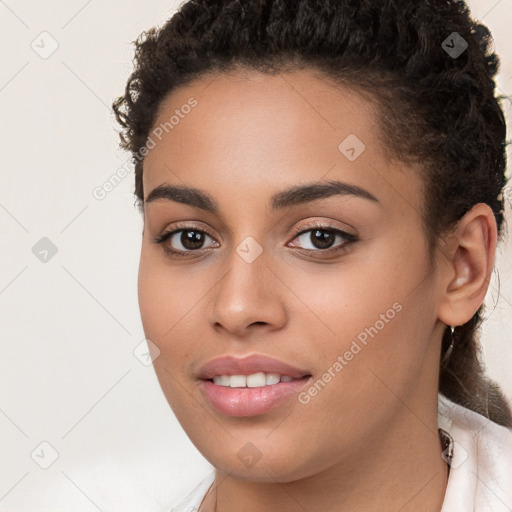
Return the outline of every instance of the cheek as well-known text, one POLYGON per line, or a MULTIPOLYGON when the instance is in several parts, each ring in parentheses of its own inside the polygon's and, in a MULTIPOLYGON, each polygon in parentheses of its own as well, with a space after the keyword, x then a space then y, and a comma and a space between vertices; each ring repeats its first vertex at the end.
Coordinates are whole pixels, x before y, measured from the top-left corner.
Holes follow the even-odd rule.
POLYGON ((187 303, 187 295, 180 291, 180 279, 175 272, 165 268, 156 258, 143 249, 139 265, 138 284, 138 297, 140 314, 145 336, 158 348, 159 354, 153 361, 154 370, 164 395, 169 405, 176 414, 185 407, 182 395, 183 379, 182 370, 190 356, 189 351, 193 349, 185 343, 186 337, 181 341, 176 338, 183 326, 180 320, 186 318, 186 313, 190 308, 187 303))
POLYGON ((184 266, 166 264, 164 256, 157 250, 143 244, 139 265, 138 280, 138 300, 141 317, 145 332, 149 333, 157 339, 166 339, 173 336, 173 330, 179 330, 183 321, 187 321, 186 316, 200 301, 205 292, 199 285, 192 272, 184 266))
MULTIPOLYGON (((309 343, 318 364, 315 370, 322 375, 341 357, 343 362, 330 372, 340 376, 336 380, 340 388, 365 395, 378 394, 379 385, 377 376, 381 376, 391 388, 400 389, 413 379, 415 372, 419 372, 428 346, 428 335, 435 321, 432 281, 427 260, 420 241, 412 245, 414 251, 398 244, 399 240, 394 244, 387 244, 369 251, 364 258, 347 260, 346 264, 335 267, 330 271, 320 269, 316 272, 298 274, 303 284, 298 283, 292 288, 302 290, 307 317, 301 330, 304 334, 304 343, 309 343), (421 339, 420 332, 426 333, 421 339)), ((335 384, 332 389, 339 387, 335 384)))
POLYGON ((409 299, 408 294, 423 278, 421 266, 417 266, 414 270, 398 257, 388 256, 383 249, 358 260, 354 259, 329 268, 314 268, 288 276, 293 290, 300 290, 297 294, 306 307, 301 308, 315 323, 319 333, 326 335, 326 343, 335 343, 338 339, 340 348, 344 343, 377 323, 377 327, 381 330, 385 321, 386 331, 392 320, 398 319, 397 309, 403 309, 409 299))
MULTIPOLYGON (((406 270, 402 273, 373 268, 357 276, 348 275, 325 281, 324 293, 311 294, 311 310, 318 311, 323 322, 314 324, 305 321, 303 326, 304 342, 309 344, 308 352, 316 358, 315 379, 300 397, 300 421, 306 431, 319 434, 330 440, 335 439, 341 453, 348 451, 363 437, 371 438, 385 422, 391 421, 401 403, 397 396, 403 396, 416 386, 421 372, 429 340, 418 336, 418 332, 429 333, 428 323, 432 320, 424 307, 430 290, 427 280, 412 293, 410 284, 413 280, 417 286, 422 269, 406 270), (329 326, 328 335, 317 336, 316 332, 326 332, 324 324, 329 326), (314 329, 320 325, 323 330, 314 329)), ((329 448, 316 446, 318 450, 328 456, 329 448)), ((318 284, 323 281, 310 279, 318 284)))
POLYGON ((186 355, 194 348, 187 342, 195 337, 191 333, 186 337, 188 316, 201 295, 199 291, 194 291, 190 279, 182 275, 177 267, 173 268, 162 263, 162 258, 143 248, 140 260, 138 278, 138 298, 140 314, 145 336, 155 344, 160 352, 153 364, 158 377, 163 387, 172 386, 174 381, 172 377, 176 375, 175 367, 182 367, 188 356, 186 355))

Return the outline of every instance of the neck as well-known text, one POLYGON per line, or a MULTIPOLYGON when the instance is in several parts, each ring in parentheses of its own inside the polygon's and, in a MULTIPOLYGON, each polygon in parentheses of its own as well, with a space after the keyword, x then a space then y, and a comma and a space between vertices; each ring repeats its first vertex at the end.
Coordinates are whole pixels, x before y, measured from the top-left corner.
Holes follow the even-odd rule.
POLYGON ((306 510, 325 510, 349 512, 361 511, 370 512, 439 512, 442 506, 447 482, 448 468, 441 455, 443 450, 438 434, 437 410, 425 412, 421 417, 411 412, 410 408, 402 408, 404 413, 394 421, 384 433, 372 442, 365 440, 355 459, 352 454, 348 460, 341 460, 321 472, 290 482, 257 482, 240 479, 220 470, 216 471, 216 479, 201 508, 201 512, 231 512, 237 510, 252 512, 264 510, 271 512, 302 512, 306 510))

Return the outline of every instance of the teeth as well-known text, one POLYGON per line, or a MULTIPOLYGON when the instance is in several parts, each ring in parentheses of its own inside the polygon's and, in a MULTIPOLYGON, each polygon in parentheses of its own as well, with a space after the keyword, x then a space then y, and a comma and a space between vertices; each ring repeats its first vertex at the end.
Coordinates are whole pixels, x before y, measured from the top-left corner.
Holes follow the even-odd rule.
POLYGON ((233 388, 236 387, 246 387, 247 380, 247 376, 243 375, 233 375, 229 377, 229 386, 233 388))
POLYGON ((262 387, 266 385, 272 385, 281 382, 288 382, 295 380, 291 376, 274 373, 269 373, 259 372, 251 375, 221 375, 213 377, 213 382, 216 384, 221 386, 234 388, 247 387, 251 388, 258 387, 262 387))
POLYGON ((279 383, 280 381, 280 375, 278 374, 272 373, 268 373, 270 374, 266 374, 266 385, 270 385, 279 383))
POLYGON ((265 386, 266 384, 266 377, 265 373, 261 372, 258 373, 249 375, 248 375, 246 380, 247 386, 251 388, 265 386))
POLYGON ((213 382, 216 384, 224 386, 229 387, 230 383, 230 377, 226 375, 222 375, 224 376, 216 376, 213 378, 213 382))

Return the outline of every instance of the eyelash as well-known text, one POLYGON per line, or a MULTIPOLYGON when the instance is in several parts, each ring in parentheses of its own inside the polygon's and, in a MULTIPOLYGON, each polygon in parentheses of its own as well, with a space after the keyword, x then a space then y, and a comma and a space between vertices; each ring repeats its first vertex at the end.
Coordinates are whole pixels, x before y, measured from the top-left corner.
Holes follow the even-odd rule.
MULTIPOLYGON (((293 240, 302 235, 310 231, 316 230, 323 231, 332 232, 336 235, 340 235, 346 241, 340 245, 326 249, 306 249, 307 253, 320 254, 328 254, 340 252, 347 249, 347 246, 358 241, 360 239, 355 235, 329 225, 318 223, 313 223, 302 226, 300 230, 293 235, 293 240)), ((207 235, 214 240, 213 235, 206 230, 190 225, 179 225, 174 229, 155 236, 153 242, 159 244, 163 244, 175 234, 188 230, 207 235)), ((172 257, 181 257, 186 258, 191 254, 201 252, 206 249, 189 250, 185 251, 172 249, 167 245, 163 246, 165 252, 172 257)))

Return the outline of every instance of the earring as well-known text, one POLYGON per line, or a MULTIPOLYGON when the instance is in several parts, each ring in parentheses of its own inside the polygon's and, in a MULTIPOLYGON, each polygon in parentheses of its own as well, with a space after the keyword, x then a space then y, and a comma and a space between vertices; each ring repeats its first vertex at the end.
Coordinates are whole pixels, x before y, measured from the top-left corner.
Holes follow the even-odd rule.
POLYGON ((449 347, 443 356, 441 360, 441 364, 445 364, 449 359, 453 349, 454 343, 454 336, 455 326, 450 326, 451 334, 450 345, 449 347))

